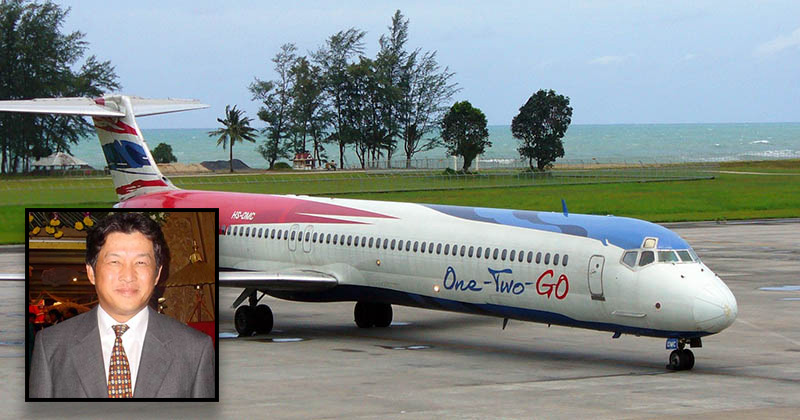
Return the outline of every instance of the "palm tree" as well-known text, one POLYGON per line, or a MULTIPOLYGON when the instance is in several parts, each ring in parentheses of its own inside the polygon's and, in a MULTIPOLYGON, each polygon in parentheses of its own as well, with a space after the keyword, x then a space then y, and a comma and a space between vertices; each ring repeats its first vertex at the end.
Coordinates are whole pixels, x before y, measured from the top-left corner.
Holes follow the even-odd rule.
POLYGON ((246 140, 252 142, 256 140, 254 134, 257 130, 249 126, 252 119, 244 116, 244 111, 236 109, 236 105, 232 109, 229 104, 225 109, 226 119, 221 119, 216 119, 225 127, 209 132, 209 137, 214 137, 218 136, 217 145, 221 144, 224 150, 230 139, 230 173, 234 172, 232 163, 233 157, 233 149, 234 143, 246 140))

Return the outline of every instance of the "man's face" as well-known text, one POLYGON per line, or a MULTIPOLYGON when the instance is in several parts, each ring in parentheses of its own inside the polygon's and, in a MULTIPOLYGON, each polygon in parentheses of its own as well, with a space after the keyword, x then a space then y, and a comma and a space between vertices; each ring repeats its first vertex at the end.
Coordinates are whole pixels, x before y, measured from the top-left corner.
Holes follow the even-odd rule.
POLYGON ((105 242, 100 251, 94 268, 87 264, 87 272, 90 282, 95 285, 101 307, 118 322, 126 322, 137 313, 146 306, 158 280, 162 268, 157 266, 152 242, 145 236, 137 231, 130 234, 114 232, 107 235, 105 242))

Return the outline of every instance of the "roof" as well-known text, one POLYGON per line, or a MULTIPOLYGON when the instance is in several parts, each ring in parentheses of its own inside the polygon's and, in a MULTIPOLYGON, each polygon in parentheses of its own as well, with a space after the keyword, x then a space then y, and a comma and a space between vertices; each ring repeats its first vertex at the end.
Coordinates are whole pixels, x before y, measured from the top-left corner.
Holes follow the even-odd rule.
POLYGON ((58 152, 46 157, 40 159, 31 164, 34 166, 56 167, 73 166, 89 166, 87 162, 63 152, 58 152))

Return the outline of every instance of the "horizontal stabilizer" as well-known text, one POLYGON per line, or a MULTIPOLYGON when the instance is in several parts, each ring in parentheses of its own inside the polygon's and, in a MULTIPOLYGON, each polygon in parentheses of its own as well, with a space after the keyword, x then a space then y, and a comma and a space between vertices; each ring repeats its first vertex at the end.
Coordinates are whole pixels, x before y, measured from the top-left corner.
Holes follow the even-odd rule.
MULTIPOLYGON (((97 117, 124 117, 126 113, 119 109, 115 102, 107 101, 103 98, 94 99, 88 98, 49 98, 43 99, 0 101, 0 111, 32 113, 78 115, 97 117)), ((130 102, 133 108, 133 116, 145 116, 207 108, 209 106, 196 100, 180 99, 150 99, 131 97, 130 102)))
POLYGON ((254 288, 262 290, 279 291, 319 291, 329 289, 338 285, 337 279, 331 275, 317 271, 307 270, 298 270, 289 272, 271 273, 265 272, 247 271, 219 272, 219 286, 224 287, 231 287, 254 288))

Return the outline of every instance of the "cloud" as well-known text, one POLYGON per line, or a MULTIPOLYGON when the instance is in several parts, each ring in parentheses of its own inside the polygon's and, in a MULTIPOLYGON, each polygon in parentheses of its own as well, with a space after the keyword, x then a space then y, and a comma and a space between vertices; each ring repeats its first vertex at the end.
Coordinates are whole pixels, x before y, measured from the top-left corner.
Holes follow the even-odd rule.
POLYGON ((686 55, 682 57, 680 61, 683 62, 689 61, 694 59, 698 56, 695 54, 691 53, 687 53, 686 55))
POLYGON ((609 65, 623 62, 627 60, 631 55, 621 56, 607 55, 605 56, 601 56, 593 59, 589 61, 589 64, 605 65, 609 65))
POLYGON ((796 28, 790 35, 781 35, 774 39, 757 46, 753 55, 762 57, 776 54, 784 50, 794 47, 800 48, 800 28, 796 28))

